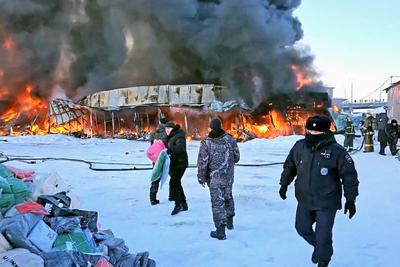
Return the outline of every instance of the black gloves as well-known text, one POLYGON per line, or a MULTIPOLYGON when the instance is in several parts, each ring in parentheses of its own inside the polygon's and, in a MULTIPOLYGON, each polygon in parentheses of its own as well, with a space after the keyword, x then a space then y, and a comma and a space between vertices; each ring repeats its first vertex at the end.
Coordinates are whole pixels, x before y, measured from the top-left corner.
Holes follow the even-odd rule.
POLYGON ((350 219, 355 215, 356 211, 356 207, 354 201, 348 201, 345 203, 344 214, 347 214, 347 211, 349 211, 349 219, 350 219))
POLYGON ((289 187, 282 185, 281 186, 281 187, 279 191, 280 198, 281 197, 284 201, 287 197, 286 196, 287 188, 289 187))

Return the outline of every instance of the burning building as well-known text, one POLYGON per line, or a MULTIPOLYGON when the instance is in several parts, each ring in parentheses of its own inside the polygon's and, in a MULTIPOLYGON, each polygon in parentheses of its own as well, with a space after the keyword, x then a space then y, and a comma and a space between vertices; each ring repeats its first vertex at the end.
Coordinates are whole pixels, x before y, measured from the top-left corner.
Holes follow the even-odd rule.
POLYGON ((227 98, 225 87, 208 84, 195 84, 193 85, 170 85, 131 87, 98 92, 83 98, 77 104, 67 100, 55 99, 47 105, 41 101, 28 95, 24 96, 21 104, 27 105, 25 110, 14 106, 2 116, 1 135, 42 135, 50 133, 63 133, 74 134, 81 137, 91 136, 137 138, 145 138, 146 134, 156 129, 159 118, 165 117, 181 125, 187 131, 189 138, 200 138, 207 134, 209 121, 212 117, 218 117, 223 120, 225 129, 238 139, 246 140, 257 137, 270 138, 283 135, 303 134, 305 120, 314 113, 327 114, 327 108, 331 105, 327 93, 303 92, 296 92, 292 94, 277 94, 264 101, 255 109, 251 109, 235 100, 227 98))
POLYGON ((207 135, 209 120, 214 117, 221 118, 227 131, 238 139, 244 140, 257 137, 268 138, 284 135, 303 134, 305 121, 312 113, 327 113, 327 108, 330 104, 327 94, 311 92, 297 92, 293 94, 280 94, 272 96, 261 104, 255 109, 250 109, 236 100, 227 98, 225 94, 226 88, 210 84, 194 84, 192 85, 170 85, 131 87, 98 92, 88 96, 79 101, 79 105, 58 99, 52 102, 50 116, 53 125, 49 124, 49 132, 56 125, 70 124, 81 125, 73 129, 85 135, 94 135, 133 138, 145 138, 147 134, 155 129, 160 118, 164 117, 181 125, 188 134, 189 138, 199 138, 207 135))
POLYGON ((74 0, 58 1, 16 0, 12 1, 0 1, 0 128, 1 135, 14 135, 60 133, 79 133, 104 136, 137 136, 154 128, 158 116, 165 116, 181 124, 191 136, 203 136, 207 129, 208 121, 211 116, 220 116, 225 122, 224 128, 239 138, 252 137, 269 137, 299 133, 305 119, 311 113, 324 113, 328 102, 323 85, 313 67, 313 57, 307 47, 298 43, 303 34, 299 20, 292 13, 300 4, 301 0, 200 0, 178 1, 137 0, 105 1, 74 0), (73 101, 57 100, 60 87, 65 98, 73 101), (118 89, 100 92, 100 88, 132 88, 128 89, 118 89), (179 84, 175 86, 158 86, 161 84, 179 84))
POLYGON ((236 100, 231 98, 226 94, 227 88, 210 84, 197 84, 195 85, 172 85, 135 87, 98 92, 84 98, 80 102, 92 108, 107 110, 111 115, 111 126, 112 134, 130 132, 134 128, 136 133, 152 131, 156 126, 159 118, 164 117, 182 125, 190 137, 199 137, 207 134, 209 121, 212 117, 220 117, 224 123, 224 128, 234 136, 243 139, 254 137, 272 138, 277 136, 303 133, 304 120, 312 113, 326 113, 330 103, 327 94, 308 92, 297 92, 293 94, 281 94, 272 96, 255 110, 250 109, 236 100))

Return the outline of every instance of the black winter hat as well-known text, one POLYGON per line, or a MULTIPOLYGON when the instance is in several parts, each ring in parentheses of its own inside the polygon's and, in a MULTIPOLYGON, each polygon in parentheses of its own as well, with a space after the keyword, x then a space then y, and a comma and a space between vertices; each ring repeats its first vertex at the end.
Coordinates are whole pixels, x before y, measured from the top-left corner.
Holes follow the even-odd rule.
POLYGON ((391 120, 391 124, 397 124, 397 120, 393 119, 391 120))
POLYGON ((211 120, 210 123, 210 128, 213 130, 218 130, 222 128, 222 123, 220 119, 216 118, 215 118, 211 120))
POLYGON ((173 122, 169 121, 168 120, 165 124, 165 127, 168 128, 174 128, 175 126, 175 124, 173 122))
POLYGON ((306 129, 315 131, 324 132, 328 132, 330 128, 331 122, 330 118, 326 116, 322 115, 318 115, 308 118, 307 122, 306 123, 306 129))

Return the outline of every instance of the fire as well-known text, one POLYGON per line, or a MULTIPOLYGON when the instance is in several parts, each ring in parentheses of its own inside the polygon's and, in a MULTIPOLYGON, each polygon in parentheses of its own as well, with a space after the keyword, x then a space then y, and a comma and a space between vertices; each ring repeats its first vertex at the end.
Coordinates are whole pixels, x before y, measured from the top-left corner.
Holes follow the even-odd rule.
MULTIPOLYGON (((154 131, 161 115, 180 125, 187 132, 188 140, 198 140, 207 135, 209 130, 208 128, 210 119, 217 116, 223 121, 223 128, 234 137, 240 140, 248 140, 254 138, 272 138, 296 134, 304 134, 304 124, 309 117, 318 113, 324 114, 324 102, 308 101, 306 106, 303 102, 290 104, 284 107, 268 102, 253 112, 239 108, 234 108, 224 112, 214 113, 203 109, 184 107, 141 107, 135 110, 129 109, 110 112, 78 105, 65 107, 75 108, 67 111, 59 108, 59 113, 55 112, 54 100, 50 106, 47 101, 38 97, 33 94, 34 85, 28 84, 13 100, 12 104, 0 116, 0 135, 9 135, 13 136, 30 135, 63 134, 72 134, 77 137, 85 138, 89 136, 116 137, 145 140, 149 137, 149 133, 154 131), (74 115, 71 120, 69 113, 74 115), (53 116, 62 116, 62 119, 53 116)), ((9 94, 8 88, 2 87, 0 95, 0 100, 9 94)))
POLYGON ((332 107, 335 112, 339 113, 340 111, 340 107, 338 105, 334 104, 332 104, 332 107))
POLYGON ((314 83, 313 79, 312 79, 297 66, 293 65, 291 67, 296 77, 296 91, 300 91, 303 86, 311 85, 314 83))
POLYGON ((271 139, 280 136, 285 136, 295 134, 300 134, 304 133, 304 124, 308 117, 313 114, 307 112, 294 114, 292 113, 286 115, 281 112, 277 110, 271 110, 265 115, 258 117, 248 116, 244 116, 239 124, 242 125, 238 127, 233 124, 229 126, 227 131, 233 136, 238 139, 259 138, 266 138, 271 139))
POLYGON ((7 97, 9 94, 7 87, 3 87, 1 88, 0 89, 0 100, 1 100, 7 97))
POLYGON ((11 36, 7 36, 4 41, 3 44, 3 48, 9 51, 13 50, 15 46, 15 42, 11 36))
MULTIPOLYGON (((47 105, 39 97, 32 96, 33 86, 28 84, 20 94, 16 96, 13 103, 0 117, 1 121, 11 125, 10 130, 10 135, 17 136, 24 135, 27 133, 37 135, 42 135, 47 133, 38 125, 43 123, 43 120, 39 118, 40 116, 45 117, 47 113, 48 109, 47 105), (15 122, 22 116, 30 121, 26 127, 15 126, 15 122)), ((9 94, 9 90, 5 87, 1 88, 0 99, 2 99, 9 94)), ((0 132, 3 135, 7 133, 0 132)))
POLYGON ((259 132, 263 134, 266 134, 269 130, 269 125, 262 124, 264 125, 255 125, 254 128, 259 132))
MULTIPOLYGON (((47 109, 47 105, 39 98, 32 96, 31 95, 33 89, 32 85, 27 85, 21 94, 17 96, 13 104, 9 109, 2 117, 3 120, 8 121, 14 118, 20 113, 23 112, 31 112, 35 113, 41 110, 46 109, 47 109), (12 118, 10 119, 4 119, 4 117, 5 117, 12 118)), ((1 93, 0 97, 8 94, 8 90, 4 90, 5 93, 1 93)))

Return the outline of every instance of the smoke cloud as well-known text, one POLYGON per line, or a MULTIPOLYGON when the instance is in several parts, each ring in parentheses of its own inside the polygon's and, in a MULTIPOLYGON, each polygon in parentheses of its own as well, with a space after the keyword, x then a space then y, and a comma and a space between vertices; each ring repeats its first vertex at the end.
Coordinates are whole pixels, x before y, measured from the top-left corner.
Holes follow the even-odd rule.
MULTIPOLYGON (((47 100, 53 96, 53 92, 63 88, 67 96, 76 99, 100 90, 138 85, 205 83, 214 83, 227 86, 230 94, 254 107, 271 94, 282 92, 294 92, 296 88, 296 76, 293 71, 293 65, 311 77, 317 77, 312 64, 313 58, 307 49, 296 47, 295 43, 303 37, 301 24, 292 11, 300 5, 301 0, 100 0, 70 0, 58 1, 36 0, 0 0, 0 89, 9 92, 0 98, 0 114, 28 84, 32 85, 36 96, 47 100)), ((307 90, 319 90, 322 85, 318 83, 307 90)))

